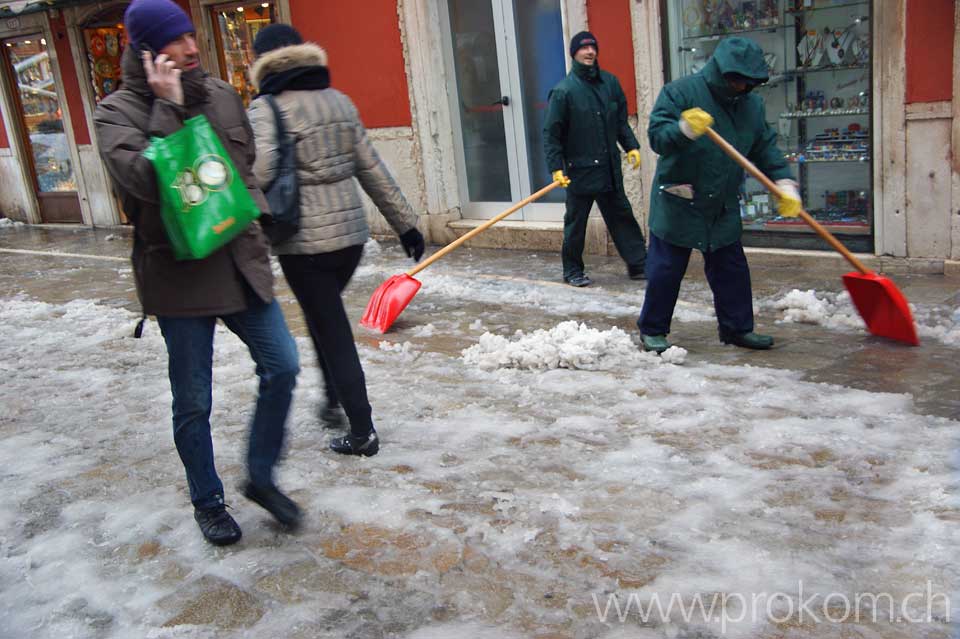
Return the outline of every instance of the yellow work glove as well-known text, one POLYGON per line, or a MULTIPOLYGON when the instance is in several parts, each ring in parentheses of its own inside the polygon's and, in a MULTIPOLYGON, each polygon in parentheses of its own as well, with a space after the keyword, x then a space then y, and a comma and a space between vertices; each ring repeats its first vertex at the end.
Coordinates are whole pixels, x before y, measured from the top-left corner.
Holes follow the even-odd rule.
POLYGON ((776 185, 780 191, 783 197, 779 198, 777 202, 779 215, 788 218, 798 217, 802 207, 802 202, 795 181, 787 179, 781 179, 776 182, 776 185))
POLYGON ((627 160, 631 165, 633 169, 639 169, 641 165, 641 155, 638 149, 634 149, 627 152, 627 160))
POLYGON ((692 108, 682 112, 679 126, 684 135, 691 140, 695 140, 704 134, 708 128, 712 126, 714 121, 711 115, 702 109, 698 108, 692 108))
POLYGON ((552 177, 554 182, 559 182, 560 186, 565 187, 569 186, 571 181, 563 172, 563 170, 557 170, 552 173, 552 177))

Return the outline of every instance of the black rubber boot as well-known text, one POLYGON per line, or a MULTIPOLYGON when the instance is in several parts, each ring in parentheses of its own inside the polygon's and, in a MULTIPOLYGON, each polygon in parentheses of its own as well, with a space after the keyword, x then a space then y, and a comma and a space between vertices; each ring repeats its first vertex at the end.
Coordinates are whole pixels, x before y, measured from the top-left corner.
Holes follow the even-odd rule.
POLYGON ((291 528, 295 528, 299 525, 301 518, 301 512, 297 504, 281 492, 275 485, 259 486, 249 481, 244 488, 244 496, 264 508, 280 523, 291 528))
POLYGON ((364 456, 368 457, 376 455, 379 450, 379 440, 375 430, 371 430, 368 435, 360 437, 356 437, 349 435, 335 439, 330 442, 330 449, 340 454, 364 456))
POLYGON ((721 331, 719 335, 721 342, 725 344, 733 344, 740 347, 757 350, 765 350, 771 348, 774 342, 773 337, 752 332, 744 333, 728 333, 721 331))
POLYGON ((203 509, 195 508, 194 517, 205 539, 212 544, 223 546, 234 544, 241 539, 242 533, 240 528, 230 514, 226 512, 226 508, 223 504, 203 509))

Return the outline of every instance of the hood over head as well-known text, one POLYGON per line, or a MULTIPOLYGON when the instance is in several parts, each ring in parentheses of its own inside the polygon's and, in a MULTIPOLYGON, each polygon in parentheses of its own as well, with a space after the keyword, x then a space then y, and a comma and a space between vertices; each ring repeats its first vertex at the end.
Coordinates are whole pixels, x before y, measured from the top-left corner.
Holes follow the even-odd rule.
POLYGON ((731 74, 738 74, 758 84, 766 83, 769 78, 769 71, 764 57, 764 53, 760 46, 748 39, 739 37, 730 37, 721 41, 714 52, 712 58, 716 63, 721 75, 731 74))

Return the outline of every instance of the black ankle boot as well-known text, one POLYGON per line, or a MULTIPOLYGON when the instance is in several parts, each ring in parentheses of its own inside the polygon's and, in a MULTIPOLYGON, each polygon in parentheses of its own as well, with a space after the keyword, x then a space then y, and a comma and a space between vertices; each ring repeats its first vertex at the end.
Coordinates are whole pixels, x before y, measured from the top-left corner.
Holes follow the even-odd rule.
POLYGON ((342 454, 364 456, 368 457, 376 455, 379 450, 379 440, 375 430, 371 430, 368 435, 360 437, 355 437, 351 435, 333 439, 330 443, 330 448, 335 452, 342 454))
POLYGON ((258 486, 249 481, 244 488, 244 496, 262 507, 273 515, 276 520, 287 527, 295 528, 299 525, 301 518, 301 512, 297 504, 284 494, 274 485, 258 486))
POLYGON ((205 539, 212 544, 224 546, 233 544, 240 540, 242 533, 240 527, 227 511, 225 505, 221 504, 213 507, 203 509, 195 508, 194 517, 205 539))

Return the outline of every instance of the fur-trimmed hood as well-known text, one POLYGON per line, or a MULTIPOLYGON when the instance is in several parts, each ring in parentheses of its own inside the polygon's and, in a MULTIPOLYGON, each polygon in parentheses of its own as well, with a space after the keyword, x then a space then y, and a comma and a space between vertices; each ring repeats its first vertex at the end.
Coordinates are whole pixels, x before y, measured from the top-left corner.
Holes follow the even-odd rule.
POLYGON ((301 67, 320 66, 324 67, 328 66, 328 57, 326 51, 321 47, 312 43, 303 43, 303 44, 281 47, 273 50, 256 59, 250 71, 251 81, 255 89, 259 91, 263 80, 269 75, 301 67))

